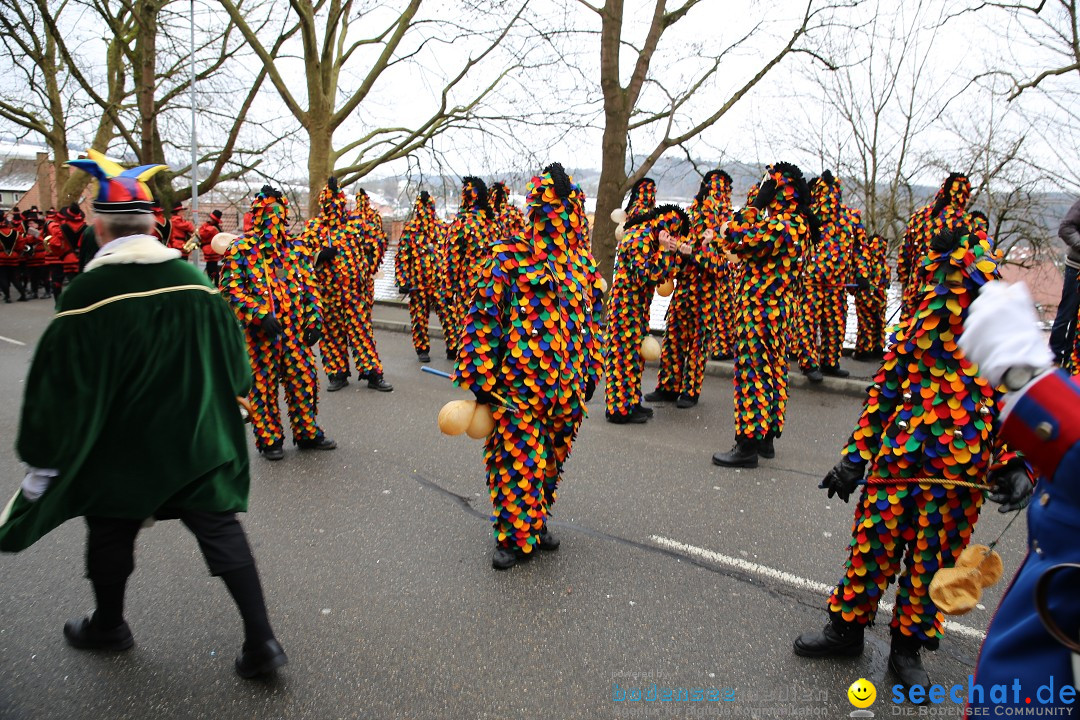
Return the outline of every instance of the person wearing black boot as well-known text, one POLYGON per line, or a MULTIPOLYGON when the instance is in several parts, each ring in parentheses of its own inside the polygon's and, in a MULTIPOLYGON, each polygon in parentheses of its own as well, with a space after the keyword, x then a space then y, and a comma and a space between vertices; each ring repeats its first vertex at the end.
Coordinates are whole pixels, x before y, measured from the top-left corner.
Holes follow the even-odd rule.
POLYGON ((125 651, 134 645, 134 636, 123 615, 126 584, 133 571, 135 538, 149 519, 180 519, 196 538, 211 574, 222 578, 242 617, 245 638, 234 668, 245 679, 267 674, 286 664, 287 656, 271 629, 261 584, 249 543, 236 514, 247 509, 250 478, 245 432, 237 401, 253 384, 242 333, 228 305, 200 271, 154 239, 150 192, 143 181, 165 166, 145 166, 114 176, 92 159, 67 163, 93 174, 100 189, 94 208, 100 251, 59 297, 57 313, 41 338, 29 370, 16 447, 28 467, 20 489, 0 516, 0 551, 20 552, 72 517, 84 516, 87 527, 86 571, 97 603, 92 615, 67 621, 62 633, 73 648, 94 651, 125 651), (65 433, 53 432, 62 423, 65 433))
POLYGON ((735 339, 734 408, 736 444, 729 452, 713 454, 712 464, 728 467, 756 467, 762 451, 774 455, 773 440, 783 432, 785 418, 788 368, 786 335, 796 261, 803 246, 812 239, 816 242, 816 220, 809 208, 810 191, 799 167, 781 162, 769 167, 760 187, 752 189, 746 205, 736 213, 719 243, 710 243, 706 253, 721 253, 740 260, 739 284, 740 310, 735 339))
POLYGON ((820 486, 846 503, 861 484, 844 573, 826 604, 830 618, 824 632, 802 634, 794 643, 795 654, 811 657, 853 653, 854 637, 875 621, 878 606, 890 583, 898 586, 890 627, 893 642, 888 664, 905 688, 930 682, 919 653, 923 649, 936 650, 944 634, 944 617, 928 591, 938 569, 953 567, 972 536, 987 488, 991 500, 1004 503, 1023 502, 1033 489, 1026 462, 1004 448, 998 439, 1000 399, 996 386, 976 374, 976 368, 955 344, 963 336, 965 312, 981 286, 998 275, 987 235, 960 223, 934 237, 920 272, 918 301, 910 317, 901 324, 869 391, 861 416, 835 467, 827 473, 820 486))

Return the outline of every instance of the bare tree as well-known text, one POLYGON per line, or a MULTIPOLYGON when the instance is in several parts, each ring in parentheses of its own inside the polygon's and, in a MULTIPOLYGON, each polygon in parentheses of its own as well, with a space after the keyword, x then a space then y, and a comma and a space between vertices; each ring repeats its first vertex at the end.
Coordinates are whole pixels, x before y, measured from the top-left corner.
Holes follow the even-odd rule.
POLYGON ((464 21, 453 21, 434 5, 426 16, 421 11, 424 0, 403 0, 394 9, 348 0, 291 0, 285 33, 298 32, 307 97, 297 98, 282 69, 285 58, 280 47, 268 47, 249 20, 258 12, 276 14, 281 5, 270 3, 259 7, 243 0, 218 0, 260 60, 279 96, 308 136, 307 167, 311 206, 329 174, 337 174, 344 184, 365 176, 382 164, 405 157, 425 147, 432 139, 475 118, 503 80, 523 66, 511 55, 498 52, 521 17, 528 0, 506 8, 503 2, 479 3, 464 21), (438 46, 449 59, 460 54, 456 47, 466 47, 468 54, 440 77, 440 85, 429 92, 436 100, 419 122, 366 128, 346 144, 335 148, 333 134, 373 99, 379 81, 394 71, 417 67, 438 46), (478 77, 485 68, 490 70, 482 80, 478 77))
POLYGON ((677 85, 664 83, 661 70, 653 65, 665 34, 673 28, 692 22, 693 10, 701 0, 686 0, 670 10, 664 0, 655 0, 643 42, 637 47, 625 37, 629 34, 624 0, 608 0, 602 7, 587 0, 577 0, 598 18, 600 25, 600 85, 603 101, 602 161, 593 232, 593 248, 603 273, 611 273, 614 253, 614 225, 609 213, 620 205, 624 194, 637 180, 645 176, 665 152, 690 142, 719 121, 786 57, 794 53, 816 54, 805 42, 808 35, 832 22, 837 5, 810 0, 775 49, 765 55, 759 67, 719 101, 702 101, 707 92, 715 92, 719 73, 734 52, 759 44, 766 36, 763 22, 756 22, 722 48, 683 48, 696 56, 700 64, 692 76, 677 85), (640 160, 628 150, 634 136, 646 143, 640 160), (633 69, 624 83, 621 72, 628 59, 633 69), (704 111, 697 107, 702 104, 709 106, 704 111))

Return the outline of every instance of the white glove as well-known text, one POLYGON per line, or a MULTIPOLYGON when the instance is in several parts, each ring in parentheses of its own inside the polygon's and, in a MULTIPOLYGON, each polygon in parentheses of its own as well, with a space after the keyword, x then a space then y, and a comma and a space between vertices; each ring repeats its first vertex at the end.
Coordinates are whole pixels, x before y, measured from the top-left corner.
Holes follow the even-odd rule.
POLYGON ((957 342, 969 360, 978 365, 978 373, 996 387, 1001 384, 1004 374, 1012 367, 1025 366, 1037 370, 1053 364, 1053 357, 1039 328, 1034 303, 1025 284, 1021 282, 1011 285, 998 281, 986 283, 969 309, 963 331, 957 342))
POLYGON ((21 484, 22 494, 28 501, 33 502, 37 501, 44 493, 47 489, 49 485, 59 474, 59 470, 46 468, 36 468, 31 466, 27 466, 27 473, 21 484))

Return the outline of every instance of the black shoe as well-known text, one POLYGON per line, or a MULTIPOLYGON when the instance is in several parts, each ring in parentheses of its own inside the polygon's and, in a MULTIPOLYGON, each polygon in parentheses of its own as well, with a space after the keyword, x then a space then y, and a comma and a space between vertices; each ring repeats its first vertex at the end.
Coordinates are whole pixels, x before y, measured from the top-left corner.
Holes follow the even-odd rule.
POLYGON ((430 354, 426 351, 417 353, 419 363, 430 363, 431 361, 430 354))
POLYGON ((30 299, 24 294, 19 297, 17 301, 20 302, 26 302, 30 299))
POLYGON ((537 546, 539 550, 546 551, 553 551, 558 550, 561 542, 550 530, 546 525, 543 530, 539 533, 537 546))
POLYGON ((820 371, 824 375, 840 378, 845 378, 850 376, 850 372, 842 368, 838 365, 834 366, 823 366, 820 371))
POLYGON ((389 392, 393 391, 393 386, 385 381, 382 374, 373 372, 369 374, 367 387, 381 392, 389 392))
POLYGON ((759 444, 757 440, 740 438, 728 453, 717 453, 713 455, 712 461, 714 465, 729 467, 737 467, 754 468, 758 466, 758 448, 759 444))
POLYGON ((639 412, 636 408, 628 413, 607 413, 606 416, 607 421, 614 424, 642 424, 648 422, 649 416, 639 412))
POLYGON ((266 675, 287 664, 288 658, 280 643, 275 639, 271 639, 257 645, 250 649, 245 648, 235 662, 235 669, 240 678, 251 679, 261 675, 266 675))
POLYGON ((283 444, 280 442, 260 449, 259 451, 265 459, 272 461, 278 461, 284 458, 283 444))
POLYGON ((634 412, 642 414, 649 418, 653 417, 654 413, 653 408, 644 405, 640 403, 634 407, 634 412))
POLYGON ((930 684, 930 679, 920 656, 920 644, 912 639, 894 637, 889 657, 888 666, 901 682, 906 690, 916 685, 928 688, 930 684))
POLYGON ((676 391, 658 388, 644 396, 644 400, 651 402, 669 402, 677 400, 680 394, 676 391))
POLYGON ((329 377, 329 382, 327 386, 327 392, 334 392, 346 387, 349 383, 347 373, 339 373, 328 377, 329 377))
POLYGON ((449 360, 455 360, 456 358, 456 354, 452 349, 448 347, 446 350, 446 358, 449 360))
POLYGON ((9 296, 5 296, 4 301, 7 304, 13 303, 10 297, 9 296))
POLYGON ((774 442, 772 437, 766 438, 760 441, 757 452, 758 452, 759 457, 767 459, 773 459, 775 456, 774 442))
POLYGON ((94 625, 89 617, 85 617, 78 619, 73 619, 66 622, 63 631, 69 645, 78 649, 90 650, 123 651, 131 648, 134 644, 133 636, 127 623, 123 622, 115 628, 108 630, 101 630, 94 625))
POLYGON ((526 554, 516 546, 504 547, 497 543, 492 558, 492 568, 498 570, 505 570, 513 567, 521 560, 526 559, 526 554))
POLYGON ((813 369, 803 370, 804 374, 811 383, 820 383, 824 380, 821 370, 817 368, 811 368, 813 369))
POLYGON ((680 409, 685 409, 693 407, 697 405, 700 397, 693 395, 682 394, 676 403, 676 407, 680 409))
POLYGON ((863 652, 864 642, 864 626, 852 623, 844 623, 842 627, 838 629, 831 619, 821 632, 810 632, 800 635, 794 642, 794 654, 804 657, 851 657, 859 655, 863 652))
POLYGON ((300 450, 332 450, 337 448, 337 443, 325 435, 321 435, 313 439, 299 440, 294 442, 300 450))

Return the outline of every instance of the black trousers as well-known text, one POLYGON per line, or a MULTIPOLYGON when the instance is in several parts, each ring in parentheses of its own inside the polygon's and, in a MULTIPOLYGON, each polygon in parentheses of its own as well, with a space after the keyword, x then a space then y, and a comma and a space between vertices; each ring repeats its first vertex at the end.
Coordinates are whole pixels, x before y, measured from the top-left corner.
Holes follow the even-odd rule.
MULTIPOLYGON (((134 570, 134 548, 135 540, 143 521, 126 519, 86 516, 88 531, 86 562, 87 577, 93 582, 105 584, 124 582, 134 570)), ((195 536, 211 574, 217 576, 255 564, 244 530, 234 513, 220 513, 185 511, 178 517, 195 536)))
POLYGON ((10 298, 10 287, 13 283, 20 295, 24 295, 25 291, 18 273, 19 268, 16 266, 0 266, 0 292, 6 300, 10 298))
POLYGON ((219 262, 217 261, 207 261, 204 270, 215 286, 218 284, 218 279, 220 271, 219 262))

